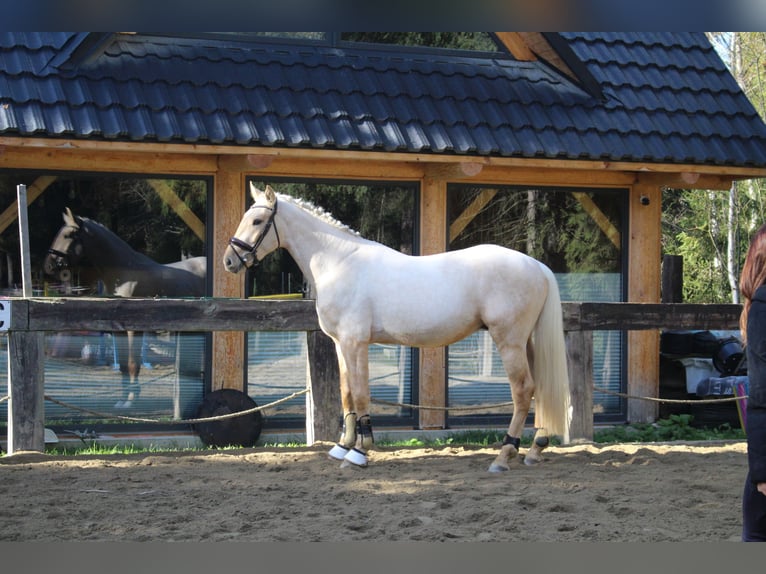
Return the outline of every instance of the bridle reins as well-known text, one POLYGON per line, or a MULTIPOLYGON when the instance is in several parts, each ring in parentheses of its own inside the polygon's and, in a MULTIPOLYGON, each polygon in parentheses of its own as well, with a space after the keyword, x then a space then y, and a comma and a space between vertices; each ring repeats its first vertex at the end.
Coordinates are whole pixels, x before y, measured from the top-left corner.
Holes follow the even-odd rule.
POLYGON ((273 208, 264 206, 258 206, 264 209, 269 209, 271 213, 265 226, 262 232, 254 244, 249 244, 236 237, 232 237, 229 241, 229 244, 234 247, 233 251, 241 263, 245 267, 256 267, 259 263, 256 252, 273 226, 277 241, 277 248, 280 248, 280 239, 278 230, 275 221, 275 217, 277 213, 278 202, 275 200, 273 208), (248 254, 253 256, 252 263, 248 266, 246 258, 248 254), (237 248, 244 252, 241 256, 237 248))

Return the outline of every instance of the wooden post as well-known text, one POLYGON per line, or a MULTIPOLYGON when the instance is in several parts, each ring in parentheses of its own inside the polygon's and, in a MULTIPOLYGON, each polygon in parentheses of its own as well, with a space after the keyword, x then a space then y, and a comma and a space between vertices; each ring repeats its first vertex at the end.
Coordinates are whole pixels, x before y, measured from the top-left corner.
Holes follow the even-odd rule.
MULTIPOLYGON (((629 227, 630 233, 628 251, 628 302, 655 303, 660 302, 661 232, 660 228, 661 212, 661 189, 658 184, 639 182, 632 187, 629 196, 629 227)), ((628 394, 646 397, 659 397, 659 330, 628 331, 627 338, 627 370, 628 394)), ((654 422, 660 413, 657 403, 629 399, 627 409, 628 423, 654 422)))
MULTIPOLYGON (((421 255, 445 252, 447 233, 446 194, 446 182, 424 178, 421 188, 421 255)), ((420 348, 419 404, 440 407, 446 406, 447 395, 446 366, 447 361, 445 347, 420 348)), ((443 410, 420 409, 419 414, 419 425, 421 429, 441 429, 446 427, 446 414, 443 410)))
POLYGON ((592 367, 593 345, 593 331, 566 331, 565 336, 566 340, 572 411, 572 419, 570 427, 570 440, 583 439, 593 441, 593 380, 592 367))
MULTIPOLYGON (((244 281, 243 274, 234 275, 225 270, 222 263, 224 251, 244 212, 245 204, 245 175, 233 160, 222 155, 219 159, 219 168, 215 180, 213 219, 213 255, 209 267, 212 277, 212 296, 217 297, 227 297, 240 298, 244 297, 244 281)), ((211 384, 213 391, 225 388, 245 390, 245 332, 227 331, 217 331, 212 334, 212 351, 211 384)))
POLYGON ((310 391, 306 396, 306 436, 307 444, 311 445, 316 441, 337 441, 340 434, 340 422, 342 414, 339 384, 339 369, 335 345, 332 339, 321 331, 307 331, 308 363, 308 375, 310 391))
POLYGON ((8 335, 8 372, 9 390, 8 443, 7 450, 9 455, 23 451, 44 452, 44 332, 12 331, 8 335))
POLYGON ((666 255, 663 256, 662 266, 661 303, 683 303, 683 257, 678 255, 666 255))

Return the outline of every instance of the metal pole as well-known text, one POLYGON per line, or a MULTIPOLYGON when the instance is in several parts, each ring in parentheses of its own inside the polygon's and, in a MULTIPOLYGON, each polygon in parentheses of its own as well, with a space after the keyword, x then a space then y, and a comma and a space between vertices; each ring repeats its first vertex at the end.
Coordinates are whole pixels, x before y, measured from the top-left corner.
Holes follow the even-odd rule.
POLYGON ((23 183, 17 186, 17 196, 20 242, 20 248, 22 272, 22 281, 23 297, 26 298, 32 297, 33 293, 31 274, 30 249, 29 240, 27 188, 23 183))

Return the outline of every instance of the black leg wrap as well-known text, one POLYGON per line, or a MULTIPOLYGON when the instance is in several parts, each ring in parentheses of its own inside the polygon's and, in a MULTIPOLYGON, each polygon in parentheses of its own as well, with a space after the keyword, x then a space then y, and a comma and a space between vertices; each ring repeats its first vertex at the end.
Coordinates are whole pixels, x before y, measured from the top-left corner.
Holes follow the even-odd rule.
POLYGON ((503 446, 507 445, 511 445, 514 446, 519 451, 521 439, 517 437, 512 437, 508 434, 506 434, 503 440, 503 446))
POLYGON ((372 424, 369 415, 363 415, 357 422, 357 432, 364 436, 372 436, 372 424))
POLYGON ((545 436, 542 436, 535 439, 535 444, 540 448, 546 448, 549 444, 549 437, 545 436))
POLYGON ((369 415, 363 415, 357 422, 356 427, 357 433, 362 437, 362 444, 365 449, 371 448, 374 442, 371 419, 370 419, 369 415))

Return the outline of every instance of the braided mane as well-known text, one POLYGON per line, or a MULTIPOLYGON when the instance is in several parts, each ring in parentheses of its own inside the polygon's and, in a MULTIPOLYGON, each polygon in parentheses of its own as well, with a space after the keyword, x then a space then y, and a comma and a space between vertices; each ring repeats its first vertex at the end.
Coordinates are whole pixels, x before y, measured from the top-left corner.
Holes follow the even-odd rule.
POLYGON ((347 225, 339 221, 331 214, 323 208, 312 203, 312 202, 281 193, 276 193, 278 200, 283 200, 299 207, 322 221, 327 223, 340 230, 356 236, 360 236, 359 232, 355 231, 347 225))

